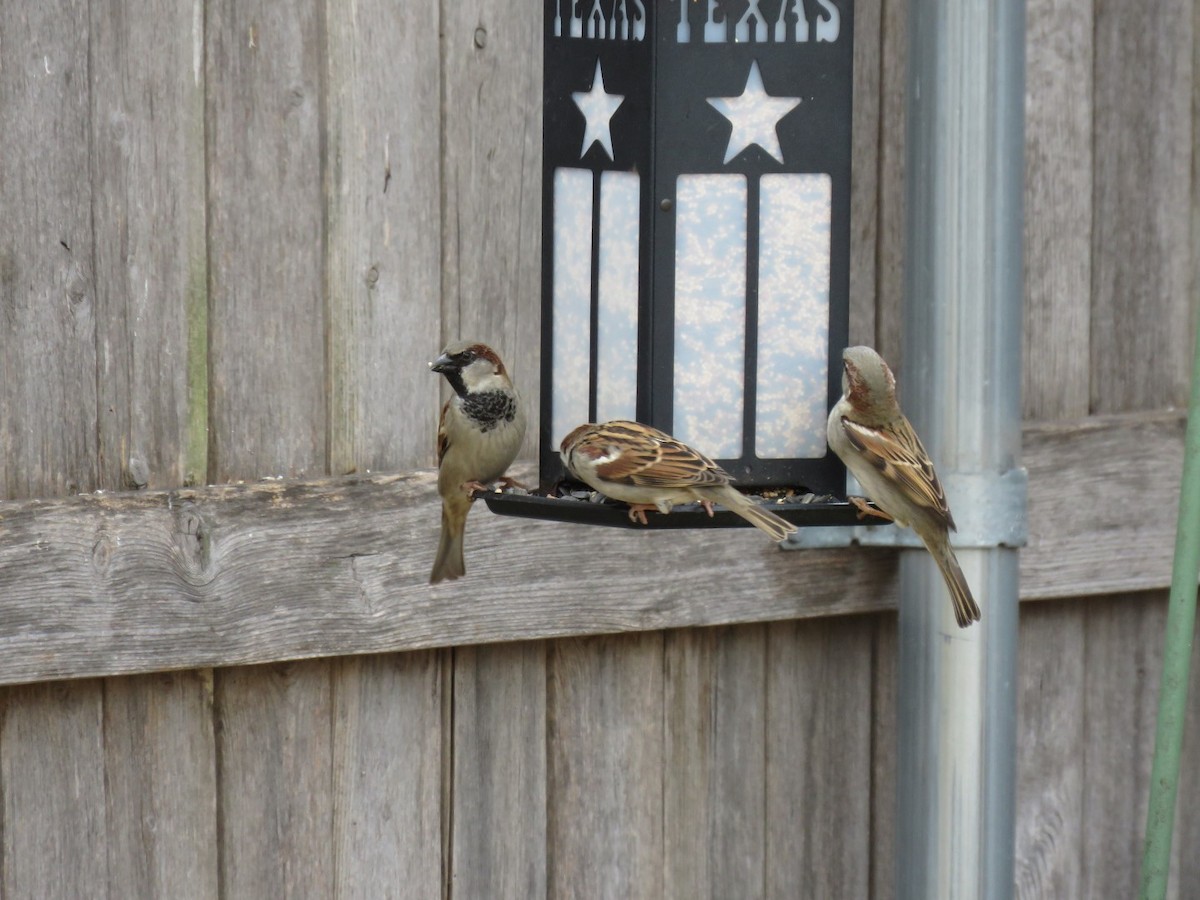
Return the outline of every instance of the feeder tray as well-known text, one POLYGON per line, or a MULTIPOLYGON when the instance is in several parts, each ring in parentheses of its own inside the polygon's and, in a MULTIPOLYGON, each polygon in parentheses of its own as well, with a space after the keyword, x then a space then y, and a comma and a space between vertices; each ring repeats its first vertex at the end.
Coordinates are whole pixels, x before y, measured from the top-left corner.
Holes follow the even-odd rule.
MULTIPOLYGON (((647 526, 633 521, 628 516, 628 504, 600 497, 589 488, 576 482, 562 481, 547 492, 528 492, 518 489, 475 491, 473 497, 484 501, 491 512, 500 515, 611 527, 638 529, 674 529, 752 527, 745 519, 722 507, 716 507, 711 518, 698 503, 679 504, 665 515, 652 510, 647 512, 647 526)), ((765 508, 798 527, 839 525, 848 526, 861 524, 860 512, 853 504, 830 495, 817 495, 797 489, 773 488, 756 496, 765 508)))

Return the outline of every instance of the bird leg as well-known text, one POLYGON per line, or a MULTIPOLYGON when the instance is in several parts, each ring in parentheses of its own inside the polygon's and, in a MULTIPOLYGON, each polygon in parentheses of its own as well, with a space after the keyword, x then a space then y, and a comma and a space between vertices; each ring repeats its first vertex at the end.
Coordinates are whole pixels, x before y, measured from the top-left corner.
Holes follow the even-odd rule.
POLYGON ((857 519, 862 520, 869 516, 881 518, 888 522, 894 521, 893 517, 882 511, 868 505, 868 501, 864 498, 856 496, 849 496, 848 501, 858 509, 857 519))
POLYGON ((707 499, 700 499, 698 502, 707 513, 710 518, 714 517, 713 505, 712 501, 707 499))
POLYGON ((658 510, 654 504, 630 504, 628 513, 630 521, 637 522, 643 525, 648 525, 648 521, 645 513, 649 510, 658 510))

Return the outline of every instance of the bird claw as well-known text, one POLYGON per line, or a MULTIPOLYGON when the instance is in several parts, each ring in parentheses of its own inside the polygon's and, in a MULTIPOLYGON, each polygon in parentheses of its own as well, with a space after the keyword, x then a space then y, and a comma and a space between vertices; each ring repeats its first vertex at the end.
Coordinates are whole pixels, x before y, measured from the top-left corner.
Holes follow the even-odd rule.
POLYGON ((508 476, 502 476, 498 481, 502 488, 508 489, 517 488, 524 490, 529 490, 528 486, 508 476))
POLYGON ((473 500, 473 494, 477 491, 486 492, 490 490, 490 486, 481 483, 477 481, 468 481, 461 484, 461 487, 467 497, 473 500))
POLYGON ((860 521, 870 516, 880 518, 888 522, 894 522, 893 517, 878 509, 868 505, 868 501, 864 498, 855 496, 851 496, 846 499, 858 509, 857 518, 860 521))
POLYGON ((652 504, 630 504, 628 515, 631 522, 639 523, 644 526, 648 526, 648 522, 645 511, 657 508, 652 504))

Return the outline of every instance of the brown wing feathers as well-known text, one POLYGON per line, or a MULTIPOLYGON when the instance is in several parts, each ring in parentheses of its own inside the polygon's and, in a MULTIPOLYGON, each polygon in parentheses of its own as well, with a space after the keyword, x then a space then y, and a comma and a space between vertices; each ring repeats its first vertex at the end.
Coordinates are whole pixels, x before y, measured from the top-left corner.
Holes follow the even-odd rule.
POLYGON ((955 525, 947 504, 943 487, 918 437, 907 420, 902 418, 887 429, 877 429, 859 424, 843 417, 842 424, 849 439, 871 465, 902 487, 911 499, 953 530, 955 525))
POLYGON ((598 476, 608 481, 633 485, 671 487, 724 484, 729 482, 729 476, 708 458, 658 430, 638 423, 614 422, 595 428, 584 440, 586 454, 595 458, 614 456, 611 460, 598 464, 596 470, 598 476), (617 441, 623 452, 617 452, 617 441))

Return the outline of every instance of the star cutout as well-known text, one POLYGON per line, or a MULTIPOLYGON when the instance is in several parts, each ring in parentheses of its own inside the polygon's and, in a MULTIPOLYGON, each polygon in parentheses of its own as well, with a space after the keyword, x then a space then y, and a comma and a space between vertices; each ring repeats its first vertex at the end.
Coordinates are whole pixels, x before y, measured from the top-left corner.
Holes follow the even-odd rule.
POLYGON ((605 92, 600 62, 598 58, 591 90, 584 92, 572 92, 572 98, 586 119, 586 124, 581 153, 581 157, 589 150, 593 143, 599 142, 610 158, 614 159, 610 127, 610 119, 623 102, 624 95, 609 94, 605 92))
POLYGON ((707 98, 707 102, 731 122, 732 130, 724 161, 729 162, 752 144, 758 145, 780 163, 784 161, 776 130, 778 122, 800 104, 800 97, 774 97, 766 94, 757 62, 753 61, 743 93, 739 97, 707 98))

